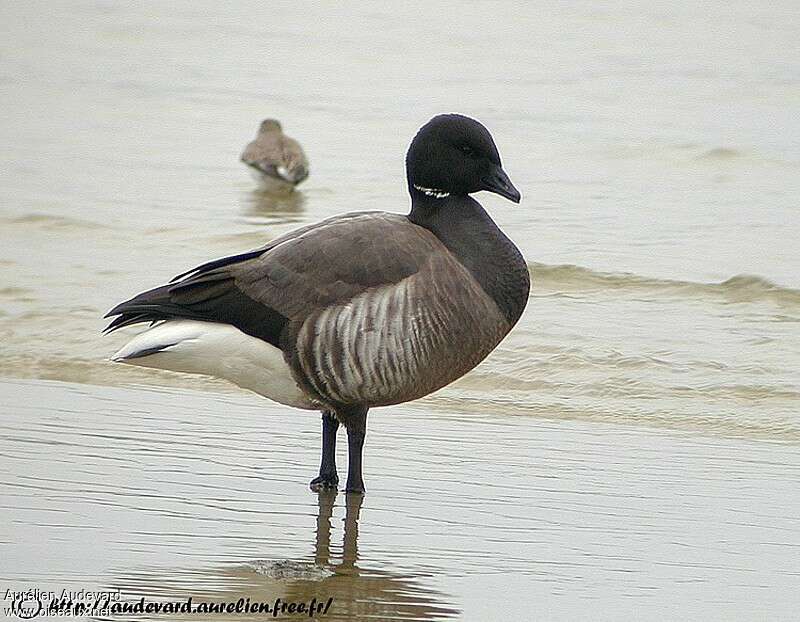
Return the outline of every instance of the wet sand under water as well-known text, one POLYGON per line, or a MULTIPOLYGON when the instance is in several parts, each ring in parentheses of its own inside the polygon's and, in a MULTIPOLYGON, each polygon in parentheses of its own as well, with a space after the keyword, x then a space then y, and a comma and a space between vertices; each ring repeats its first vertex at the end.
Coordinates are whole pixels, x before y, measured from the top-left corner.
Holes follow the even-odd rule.
POLYGON ((318 416, 284 409, 253 396, 214 394, 172 389, 102 387, 61 382, 1 380, 0 399, 5 411, 0 462, 3 520, 0 524, 0 580, 5 589, 120 589, 123 599, 208 600, 297 601, 334 599, 325 619, 577 620, 662 619, 724 620, 791 619, 800 607, 800 521, 795 513, 800 501, 800 448, 795 444, 570 420, 552 420, 491 412, 426 411, 424 402, 373 411, 365 451, 367 496, 315 495, 306 488, 318 465, 318 416))

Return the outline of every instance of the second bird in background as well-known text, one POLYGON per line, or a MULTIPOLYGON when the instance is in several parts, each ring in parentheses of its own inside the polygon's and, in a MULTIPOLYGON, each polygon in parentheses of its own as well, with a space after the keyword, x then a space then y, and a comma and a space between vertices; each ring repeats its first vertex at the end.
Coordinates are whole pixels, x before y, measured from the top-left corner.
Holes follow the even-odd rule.
POLYGON ((279 122, 273 119, 266 119, 260 125, 257 137, 245 147, 240 159, 252 169, 256 177, 266 190, 275 191, 290 191, 308 177, 309 168, 308 161, 299 142, 285 135, 279 122))

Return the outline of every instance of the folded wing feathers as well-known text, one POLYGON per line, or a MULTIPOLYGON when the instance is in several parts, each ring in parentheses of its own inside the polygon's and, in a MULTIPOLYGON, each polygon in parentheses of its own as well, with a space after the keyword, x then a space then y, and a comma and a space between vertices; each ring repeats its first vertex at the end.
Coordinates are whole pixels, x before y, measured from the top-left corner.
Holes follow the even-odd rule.
POLYGON ((190 275, 198 274, 206 272, 232 264, 241 262, 258 257, 271 247, 274 243, 264 247, 243 253, 214 260, 207 262, 180 274, 172 278, 170 284, 190 275))
MULTIPOLYGON (((298 326, 331 306, 347 305, 366 292, 380 287, 382 295, 372 299, 369 307, 360 306, 360 313, 376 314, 375 322, 385 322, 390 315, 384 307, 392 297, 392 289, 427 263, 429 252, 438 248, 403 217, 377 213, 360 213, 337 217, 299 230, 275 240, 264 248, 208 262, 180 275, 171 283, 145 292, 115 307, 107 316, 117 316, 105 330, 112 331, 132 324, 170 319, 190 319, 228 324, 282 349, 284 331, 291 320, 298 326)), ((355 328, 342 323, 348 314, 339 317, 334 313, 329 317, 337 326, 325 330, 329 335, 342 334, 355 328)), ((392 304, 397 312, 409 307, 398 300, 392 304)), ((342 372, 337 370, 339 378, 343 382, 342 372)))

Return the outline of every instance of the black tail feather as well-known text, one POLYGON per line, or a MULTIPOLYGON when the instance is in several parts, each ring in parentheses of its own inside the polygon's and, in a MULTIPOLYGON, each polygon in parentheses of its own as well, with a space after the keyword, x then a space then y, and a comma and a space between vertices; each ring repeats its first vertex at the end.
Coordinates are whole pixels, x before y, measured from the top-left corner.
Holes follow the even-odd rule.
POLYGON ((273 309, 255 301, 240 290, 231 275, 223 272, 212 272, 208 269, 186 280, 162 286, 139 294, 133 298, 116 306, 107 313, 105 318, 116 316, 103 331, 107 333, 135 324, 175 319, 217 322, 234 326, 245 333, 264 340, 280 348, 282 331, 289 320, 273 309))
POLYGON ((139 323, 160 321, 172 317, 186 317, 186 311, 171 301, 169 289, 173 286, 165 285, 139 294, 133 298, 114 307, 104 317, 118 316, 102 332, 109 333, 124 327, 139 323))

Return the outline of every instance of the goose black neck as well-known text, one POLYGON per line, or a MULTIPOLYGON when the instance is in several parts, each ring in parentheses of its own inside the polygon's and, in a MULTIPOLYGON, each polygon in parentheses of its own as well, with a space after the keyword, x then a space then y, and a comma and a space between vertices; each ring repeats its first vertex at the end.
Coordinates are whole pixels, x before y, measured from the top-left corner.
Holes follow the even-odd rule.
POLYGON ((512 326, 518 320, 527 301, 530 284, 527 266, 519 250, 502 232, 478 202, 468 195, 451 195, 440 198, 429 196, 411 186, 412 207, 408 217, 410 221, 431 231, 473 276, 492 299, 512 326))

